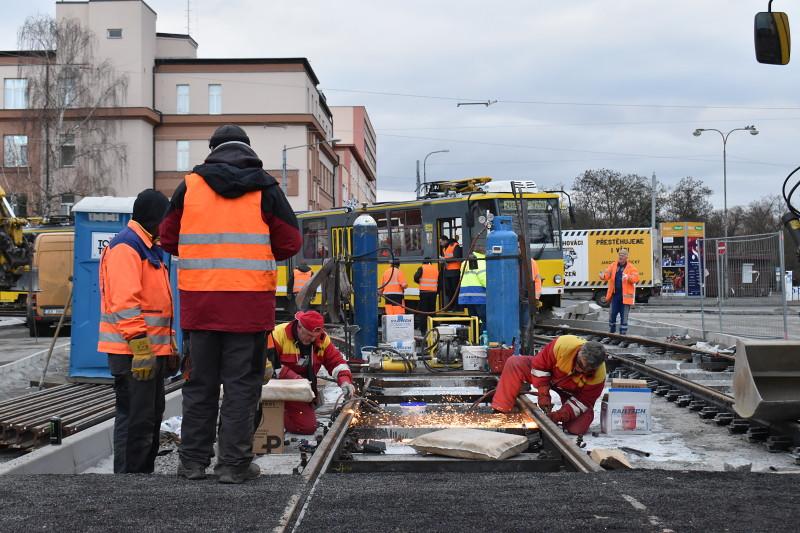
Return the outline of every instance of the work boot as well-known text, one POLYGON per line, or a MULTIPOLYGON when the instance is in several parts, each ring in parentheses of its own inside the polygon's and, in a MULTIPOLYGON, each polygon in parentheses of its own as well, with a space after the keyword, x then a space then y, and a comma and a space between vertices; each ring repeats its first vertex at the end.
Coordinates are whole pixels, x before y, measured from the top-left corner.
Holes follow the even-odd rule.
POLYGON ((218 482, 226 484, 240 484, 256 478, 260 476, 260 468, 257 464, 251 463, 245 467, 235 467, 227 465, 217 465, 215 468, 215 472, 218 476, 218 482))
POLYGON ((185 463, 181 460, 179 463, 177 470, 177 477, 189 480, 201 480, 206 478, 206 469, 201 465, 194 463, 185 463))

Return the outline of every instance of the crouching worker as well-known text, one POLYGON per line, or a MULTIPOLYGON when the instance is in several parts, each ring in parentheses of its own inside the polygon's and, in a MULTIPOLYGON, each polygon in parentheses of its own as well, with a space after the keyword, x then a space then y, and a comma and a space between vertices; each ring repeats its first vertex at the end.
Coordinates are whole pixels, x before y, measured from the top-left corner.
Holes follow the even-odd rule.
POLYGON ((537 391, 539 407, 547 413, 552 421, 562 424, 567 432, 578 435, 586 434, 593 420, 595 402, 603 392, 606 376, 605 358, 606 354, 604 347, 598 342, 588 342, 584 339, 571 335, 563 335, 548 344, 535 356, 523 356, 511 357, 506 362, 492 404, 495 411, 510 412, 514 407, 516 398, 523 382, 530 383, 537 391), (551 389, 560 394, 562 405, 559 410, 553 412, 550 394, 551 389))
MULTIPOLYGON (((315 311, 296 312, 294 320, 277 326, 268 337, 268 360, 275 361, 274 378, 281 379, 308 379, 318 402, 319 396, 316 376, 322 365, 344 390, 345 399, 350 399, 355 391, 352 381, 352 374, 343 356, 333 344, 324 330, 324 320, 321 314, 315 311)), ((295 402, 289 401, 284 404, 284 426, 288 432, 300 434, 314 434, 317 425, 314 402, 295 402)))

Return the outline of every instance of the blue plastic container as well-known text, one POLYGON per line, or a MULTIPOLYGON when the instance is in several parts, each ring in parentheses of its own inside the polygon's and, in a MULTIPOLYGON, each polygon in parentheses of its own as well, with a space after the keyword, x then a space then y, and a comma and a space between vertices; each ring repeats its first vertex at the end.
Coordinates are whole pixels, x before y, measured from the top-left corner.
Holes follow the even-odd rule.
POLYGON ((509 346, 515 339, 518 344, 520 340, 519 311, 520 292, 519 281, 519 248, 517 235, 512 228, 512 220, 510 216, 498 216, 493 219, 492 229, 488 235, 486 243, 487 297, 487 332, 489 341, 503 343, 509 346))

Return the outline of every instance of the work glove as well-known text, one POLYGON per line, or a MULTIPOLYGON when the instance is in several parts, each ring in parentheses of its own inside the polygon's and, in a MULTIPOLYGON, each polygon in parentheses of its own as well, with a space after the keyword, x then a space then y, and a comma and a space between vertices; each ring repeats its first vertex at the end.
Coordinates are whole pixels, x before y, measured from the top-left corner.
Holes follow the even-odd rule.
POLYGON ((169 356, 167 356, 166 363, 166 367, 167 375, 170 376, 174 375, 178 370, 180 366, 180 357, 177 346, 174 336, 171 340, 171 352, 169 356))
POLYGON ((265 384, 269 382, 275 374, 274 368, 271 361, 268 359, 266 360, 264 378, 263 382, 265 383, 265 384))
POLYGON ((537 400, 539 408, 548 413, 552 410, 552 401, 550 395, 550 388, 547 386, 542 386, 537 389, 537 400))
POLYGON ((138 381, 147 381, 153 378, 155 373, 156 358, 152 351, 151 341, 146 337, 131 339, 128 344, 133 354, 131 369, 132 376, 138 381))
POLYGON ((350 400, 355 394, 355 386, 351 383, 347 382, 340 385, 344 395, 345 400, 350 400))
POLYGON ((570 413, 566 409, 568 408, 563 408, 559 410, 551 412, 548 415, 551 420, 555 423, 561 423, 563 424, 568 422, 572 419, 570 413))

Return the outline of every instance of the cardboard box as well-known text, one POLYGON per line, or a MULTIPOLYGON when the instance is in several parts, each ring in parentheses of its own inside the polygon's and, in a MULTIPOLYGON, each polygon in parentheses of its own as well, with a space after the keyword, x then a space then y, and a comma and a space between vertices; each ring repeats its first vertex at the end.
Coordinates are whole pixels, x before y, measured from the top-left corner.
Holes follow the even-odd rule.
POLYGON ((647 380, 637 379, 613 378, 611 384, 611 388, 647 388, 647 380))
POLYGON ((393 349, 402 354, 411 356, 415 355, 415 342, 412 338, 412 340, 398 341, 393 341, 389 343, 393 349))
POLYGON ((652 425, 651 416, 651 390, 647 388, 610 388, 606 399, 601 402, 601 432, 608 434, 642 434, 649 433, 652 425))
POLYGON ((383 315, 382 320, 384 342, 390 343, 396 341, 413 341, 414 337, 414 316, 411 314, 405 314, 401 315, 383 315))
POLYGON ((285 436, 284 427, 284 401, 261 401, 261 421, 254 434, 253 447, 254 454, 279 454, 284 452, 284 440, 285 436))

